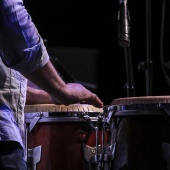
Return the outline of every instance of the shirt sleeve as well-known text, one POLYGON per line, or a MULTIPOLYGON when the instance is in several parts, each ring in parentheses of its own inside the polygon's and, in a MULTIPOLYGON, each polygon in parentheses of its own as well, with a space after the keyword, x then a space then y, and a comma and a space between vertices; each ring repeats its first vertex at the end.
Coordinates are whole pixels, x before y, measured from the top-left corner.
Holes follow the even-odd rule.
POLYGON ((0 5, 0 21, 1 25, 0 30, 0 50, 1 56, 3 61, 6 66, 14 69, 22 73, 26 74, 36 70, 44 66, 49 60, 49 56, 43 41, 37 30, 37 29, 32 21, 31 17, 26 10, 22 0, 1 0, 0 5))

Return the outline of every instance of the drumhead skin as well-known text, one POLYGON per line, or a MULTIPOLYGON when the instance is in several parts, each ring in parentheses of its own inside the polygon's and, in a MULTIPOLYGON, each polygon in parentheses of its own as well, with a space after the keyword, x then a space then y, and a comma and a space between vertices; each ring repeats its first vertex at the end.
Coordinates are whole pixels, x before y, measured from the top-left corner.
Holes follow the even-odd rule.
POLYGON ((65 105, 61 105, 49 104, 38 104, 36 105, 26 105, 24 111, 25 113, 34 112, 57 112, 55 113, 60 112, 58 113, 65 112, 103 112, 103 109, 101 108, 97 108, 92 105, 82 104, 65 105))
POLYGON ((157 103, 155 104, 164 103, 170 103, 170 96, 143 96, 139 97, 135 97, 121 98, 116 99, 112 101, 111 105, 124 105, 139 104, 150 104, 157 103))

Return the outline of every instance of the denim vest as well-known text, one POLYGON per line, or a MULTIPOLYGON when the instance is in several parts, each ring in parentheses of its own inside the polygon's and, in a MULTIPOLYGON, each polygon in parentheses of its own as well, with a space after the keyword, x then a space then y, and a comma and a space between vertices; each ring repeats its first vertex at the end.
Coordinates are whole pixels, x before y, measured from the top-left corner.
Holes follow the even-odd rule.
POLYGON ((25 135, 24 124, 24 109, 26 96, 27 80, 27 79, 22 76, 19 72, 9 68, 5 66, 0 57, 0 106, 6 106, 4 107, 0 107, 0 119, 3 120, 2 125, 0 125, 0 131, 1 131, 0 135, 0 140, 12 140, 19 142, 23 146, 24 139, 25 135), (5 124, 3 125, 3 122, 7 122, 9 126, 5 128, 2 126, 6 126, 5 124), (5 129, 4 131, 2 130, 2 132, 1 129, 5 129))

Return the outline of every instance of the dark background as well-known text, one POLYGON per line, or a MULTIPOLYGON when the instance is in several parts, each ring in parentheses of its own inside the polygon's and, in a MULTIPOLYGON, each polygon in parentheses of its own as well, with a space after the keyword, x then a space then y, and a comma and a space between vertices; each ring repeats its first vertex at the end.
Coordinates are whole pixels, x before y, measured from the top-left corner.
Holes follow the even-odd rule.
MULTIPOLYGON (((124 86, 126 82, 126 72, 124 50, 118 43, 118 17, 119 1, 117 0, 108 1, 98 0, 99 1, 91 0, 49 0, 47 1, 25 0, 24 3, 43 39, 48 39, 47 48, 52 55, 57 58, 68 72, 73 75, 76 79, 96 85, 97 89, 95 91, 105 104, 110 104, 113 99, 127 96, 124 86)), ((145 71, 138 71, 138 63, 146 60, 146 1, 142 0, 129 0, 129 9, 131 21, 130 25, 131 27, 131 50, 133 66, 136 96, 146 96, 146 84, 145 71)), ((152 51, 151 55, 153 63, 153 82, 152 86, 153 90, 152 95, 169 95, 170 89, 162 71, 160 56, 160 33, 162 5, 162 1, 152 1, 151 17, 152 33, 151 35, 152 39, 152 51)), ((164 36, 164 54, 165 60, 168 60, 169 54, 169 38, 170 26, 169 13, 170 4, 168 0, 166 3, 165 27, 164 36)))

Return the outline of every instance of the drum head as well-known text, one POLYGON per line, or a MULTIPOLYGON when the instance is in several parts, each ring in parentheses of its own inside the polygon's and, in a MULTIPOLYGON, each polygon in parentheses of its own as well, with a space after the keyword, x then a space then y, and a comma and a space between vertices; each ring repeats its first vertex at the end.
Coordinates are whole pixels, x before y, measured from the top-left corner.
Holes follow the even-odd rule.
POLYGON ((64 105, 46 104, 38 104, 36 105, 26 105, 25 108, 24 113, 25 111, 25 120, 28 124, 33 119, 36 117, 40 117, 39 123, 40 122, 58 122, 58 121, 62 122, 67 121, 65 122, 72 121, 70 122, 79 121, 85 121, 85 116, 87 116, 91 118, 89 119, 96 121, 97 118, 100 113, 103 113, 103 108, 97 108, 92 105, 82 104, 64 105))
POLYGON ((116 110, 115 116, 132 116, 137 115, 135 116, 148 115, 162 115, 161 110, 167 109, 165 110, 170 110, 170 96, 145 96, 143 97, 137 97, 121 98, 113 100, 111 104, 113 106, 115 106, 115 110, 116 110))
POLYGON ((121 98, 113 100, 111 104, 114 105, 124 105, 139 104, 150 104, 157 103, 155 104, 166 103, 170 103, 170 96, 145 96, 141 97, 137 97, 121 98))
POLYGON ((101 108, 97 108, 92 105, 82 104, 65 105, 61 105, 49 104, 38 104, 36 105, 26 105, 24 111, 25 113, 34 112, 61 112, 59 113, 64 112, 103 112, 103 109, 101 108))

